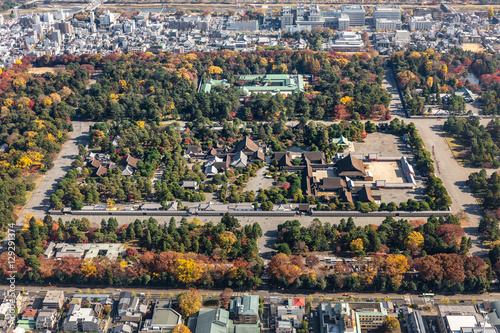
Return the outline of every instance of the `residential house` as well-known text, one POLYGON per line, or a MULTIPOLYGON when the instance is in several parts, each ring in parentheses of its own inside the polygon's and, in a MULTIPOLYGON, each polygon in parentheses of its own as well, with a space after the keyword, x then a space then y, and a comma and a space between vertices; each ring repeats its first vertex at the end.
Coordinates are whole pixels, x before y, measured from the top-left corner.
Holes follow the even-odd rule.
POLYGON ((259 296, 255 295, 244 295, 243 297, 239 297, 231 301, 229 306, 229 310, 233 319, 235 324, 240 324, 238 323, 247 324, 256 324, 260 323, 259 312, 259 296))
MULTIPOLYGON (((75 332, 102 332, 102 329, 100 327, 101 321, 98 317, 99 314, 94 311, 94 308, 83 308, 77 304, 72 304, 70 307, 67 318, 64 321, 62 325, 64 331, 75 332)), ((100 305, 96 306, 100 308, 100 305)))
POLYGON ((57 322, 56 309, 45 309, 47 310, 43 310, 39 311, 36 321, 36 322, 35 326, 37 330, 50 329, 52 329, 57 322))

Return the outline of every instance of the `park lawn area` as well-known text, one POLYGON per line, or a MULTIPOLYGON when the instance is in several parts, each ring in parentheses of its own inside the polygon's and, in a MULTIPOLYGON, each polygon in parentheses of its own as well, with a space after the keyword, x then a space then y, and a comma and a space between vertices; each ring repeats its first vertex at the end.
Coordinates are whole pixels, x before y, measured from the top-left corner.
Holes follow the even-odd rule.
POLYGON ((445 138, 456 160, 461 166, 465 166, 465 161, 461 158, 459 156, 460 152, 464 151, 464 147, 462 143, 459 139, 452 137, 446 135, 445 138))

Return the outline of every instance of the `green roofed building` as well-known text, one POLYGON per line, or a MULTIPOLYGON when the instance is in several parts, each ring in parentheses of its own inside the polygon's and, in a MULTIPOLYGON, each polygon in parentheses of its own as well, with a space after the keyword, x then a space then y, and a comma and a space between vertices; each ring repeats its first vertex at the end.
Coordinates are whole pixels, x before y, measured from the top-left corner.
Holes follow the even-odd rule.
POLYGON ((338 138, 332 138, 331 141, 333 143, 337 145, 338 146, 342 146, 347 147, 351 144, 350 143, 349 139, 348 139, 342 135, 338 138))
MULTIPOLYGON (((193 333, 259 333, 260 329, 258 324, 253 324, 245 323, 235 324, 231 318, 230 320, 230 312, 223 309, 201 309, 198 314, 194 328, 193 333)), ((258 295, 257 297, 257 312, 258 310, 258 295)))
MULTIPOLYGON (((255 93, 268 93, 275 94, 280 93, 285 95, 305 91, 305 80, 307 81, 309 77, 308 75, 304 75, 298 74, 294 75, 284 74, 266 74, 262 75, 242 75, 238 77, 239 81, 243 81, 243 85, 236 86, 241 92, 241 96, 249 96, 255 93)), ((221 80, 207 79, 200 87, 200 91, 210 93, 212 86, 221 85, 225 87, 231 86, 227 80, 221 80)))
POLYGON ((229 82, 225 79, 222 80, 208 79, 200 86, 200 90, 201 92, 210 93, 211 90, 213 86, 215 86, 220 85, 228 88, 230 86, 229 82))
POLYGON ((24 328, 22 329, 29 330, 35 330, 36 324, 36 320, 18 320, 17 323, 17 327, 24 328))
POLYGON ((229 319, 229 311, 222 309, 200 309, 197 320, 196 325, 195 333, 230 333, 234 332, 234 326, 233 321, 229 319))

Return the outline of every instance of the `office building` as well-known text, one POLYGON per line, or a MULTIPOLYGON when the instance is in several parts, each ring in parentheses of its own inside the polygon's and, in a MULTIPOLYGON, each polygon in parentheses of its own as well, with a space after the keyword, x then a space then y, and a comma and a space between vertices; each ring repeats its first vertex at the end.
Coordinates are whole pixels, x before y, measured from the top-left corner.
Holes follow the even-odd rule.
POLYGON ((347 303, 342 301, 335 304, 331 302, 327 303, 321 303, 319 307, 319 316, 321 333, 338 332, 348 332, 353 333, 370 332, 379 329, 384 326, 387 315, 387 310, 383 307, 382 303, 371 303, 357 302, 347 303))
POLYGON ((48 290, 42 304, 43 308, 50 309, 55 309, 57 310, 61 308, 64 302, 64 291, 48 290))
POLYGON ((338 38, 329 44, 330 49, 335 51, 350 52, 358 52, 364 50, 364 44, 360 34, 356 32, 346 31, 342 31, 338 34, 338 38))
POLYGON ((73 34, 73 28, 70 22, 60 22, 62 23, 57 23, 54 25, 54 29, 59 30, 60 30, 61 34, 73 34))
POLYGON ((430 16, 427 16, 423 17, 415 17, 411 18, 409 22, 409 26, 411 31, 418 30, 429 30, 432 28, 433 22, 431 17, 430 16))
POLYGON ((116 18, 114 13, 112 13, 108 10, 106 10, 103 14, 99 16, 100 22, 100 27, 105 28, 107 28, 111 26, 115 23, 116 18))
POLYGON ((307 5, 306 7, 302 4, 297 4, 297 13, 296 22, 295 22, 298 26, 302 26, 306 25, 311 26, 312 30, 314 27, 323 26, 325 22, 325 18, 321 15, 321 11, 318 5, 316 4, 307 5))
POLYGON ((365 25, 365 13, 364 9, 361 5, 353 4, 348 4, 346 5, 342 5, 341 10, 342 13, 348 15, 350 20, 350 25, 351 27, 356 26, 361 26, 365 25))
POLYGON ((346 14, 341 14, 341 16, 338 20, 338 30, 348 30, 350 26, 350 19, 348 15, 346 14))
POLYGON ((496 329, 488 322, 484 321, 483 315, 477 312, 475 306, 471 305, 438 305, 438 314, 437 319, 439 332, 442 333, 471 332, 476 333, 496 333, 496 329))
POLYGON ((378 31, 394 30, 398 30, 401 29, 402 24, 401 20, 391 20, 383 18, 382 18, 375 20, 375 29, 378 31))
POLYGON ((281 29, 285 29, 287 27, 285 26, 290 26, 294 24, 294 18, 291 7, 289 6, 285 6, 283 7, 282 7, 280 20, 281 24, 281 29))

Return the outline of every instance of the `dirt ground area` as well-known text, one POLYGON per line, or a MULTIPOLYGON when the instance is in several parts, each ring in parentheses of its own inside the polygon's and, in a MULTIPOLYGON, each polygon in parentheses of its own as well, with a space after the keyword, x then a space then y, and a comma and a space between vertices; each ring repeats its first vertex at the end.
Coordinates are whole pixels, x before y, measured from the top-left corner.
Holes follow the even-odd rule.
MULTIPOLYGON (((377 153, 383 156, 405 156, 411 165, 415 166, 413 151, 409 149, 400 137, 389 133, 378 132, 369 134, 363 142, 354 142, 356 154, 362 154, 377 153)), ((388 203, 392 201, 398 204, 409 199, 420 200, 425 199, 424 188, 424 180, 419 174, 417 168, 415 178, 417 186, 414 190, 392 189, 385 189, 378 191, 382 196, 382 202, 388 203)), ((396 162, 375 162, 373 163, 365 163, 374 176, 374 180, 385 180, 389 183, 405 183, 400 165, 396 162)))
MULTIPOLYGON (((55 68, 49 67, 41 67, 39 68, 33 68, 29 69, 29 73, 36 74, 53 73, 57 73, 55 72, 59 69, 55 68)), ((60 69, 59 71, 61 71, 60 69)))
POLYGON ((328 177, 336 177, 336 175, 334 171, 332 170, 315 170, 317 171, 313 171, 313 177, 315 177, 317 179, 322 179, 328 177))
POLYGON ((378 132, 369 134, 364 140, 364 142, 355 142, 354 145, 356 154, 362 154, 377 153, 383 156, 400 156, 405 154, 400 150, 404 145, 402 139, 395 135, 389 133, 378 132))
POLYGON ((386 180, 387 183, 404 183, 403 174, 402 170, 397 162, 375 162, 371 163, 366 163, 367 169, 368 171, 372 172, 374 177, 374 181, 381 180, 386 180))
POLYGON ((466 51, 478 52, 483 51, 485 50, 481 43, 465 43, 463 44, 462 45, 462 49, 466 51))

